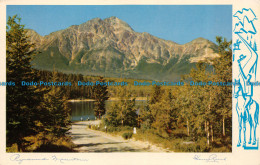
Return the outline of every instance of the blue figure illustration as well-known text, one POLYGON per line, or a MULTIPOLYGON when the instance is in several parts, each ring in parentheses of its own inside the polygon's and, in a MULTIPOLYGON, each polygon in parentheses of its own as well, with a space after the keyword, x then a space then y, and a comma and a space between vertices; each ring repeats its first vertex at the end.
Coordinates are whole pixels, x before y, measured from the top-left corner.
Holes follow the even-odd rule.
MULTIPOLYGON (((237 39, 235 44, 234 42, 233 51, 234 53, 235 51, 236 50, 240 50, 240 45, 242 42, 238 39, 237 39)), ((235 58, 235 54, 233 54, 233 62, 235 58)))
POLYGON ((238 38, 235 44, 234 42, 234 47, 233 51, 236 50, 240 50, 240 47, 239 47, 241 43, 241 42, 238 38))
POLYGON ((242 90, 243 90, 243 93, 245 101, 243 107, 244 110, 248 110, 248 105, 252 98, 253 92, 253 86, 250 81, 252 76, 251 75, 250 73, 246 76, 244 73, 242 68, 241 65, 240 61, 246 58, 244 57, 246 56, 241 55, 239 61, 238 59, 239 71, 241 75, 242 75, 244 87, 242 90))
POLYGON ((241 74, 243 77, 244 82, 242 83, 241 84, 240 79, 234 81, 239 85, 235 85, 234 93, 235 98, 237 98, 236 110, 238 115, 239 121, 239 140, 237 146, 241 146, 241 137, 242 123, 243 121, 243 125, 244 139, 243 146, 246 147, 246 123, 248 120, 250 127, 250 135, 248 144, 256 145, 256 128, 258 124, 259 112, 259 105, 256 101, 252 99, 253 93, 253 87, 250 81, 251 77, 251 74, 249 74, 246 77, 241 66, 240 61, 244 59, 245 59, 243 55, 241 55, 239 61, 238 59, 239 66, 239 70, 241 74), (244 90, 242 86, 243 85, 240 85, 244 83, 246 83, 244 90), (252 141, 252 132, 253 134, 253 144, 252 141))
MULTIPOLYGON (((257 140, 256 139, 256 128, 258 124, 259 116, 259 105, 256 101, 252 99, 253 95, 253 85, 251 82, 252 76, 255 80, 256 76, 258 57, 255 41, 253 46, 252 41, 254 36, 257 32, 254 25, 253 21, 257 20, 256 16, 252 10, 243 8, 242 11, 239 11, 234 14, 234 17, 238 18, 238 23, 236 23, 233 31, 238 38, 234 44, 234 49, 232 50, 237 50, 235 54, 240 54, 239 58, 237 61, 239 72, 238 76, 234 79, 236 84, 234 87, 234 96, 237 100, 236 106, 236 110, 238 115, 239 131, 239 137, 237 146, 240 147, 241 145, 241 137, 242 123, 243 125, 243 130, 244 136, 243 145, 244 149, 258 149, 258 143, 256 147, 248 147, 246 141, 247 141, 246 136, 246 124, 248 121, 250 128, 250 135, 249 139, 248 144, 256 145, 257 140), (241 50, 243 54, 240 51, 240 44, 243 44, 247 51, 246 53, 241 50)), ((234 62, 235 55, 234 53, 233 60, 234 62)))

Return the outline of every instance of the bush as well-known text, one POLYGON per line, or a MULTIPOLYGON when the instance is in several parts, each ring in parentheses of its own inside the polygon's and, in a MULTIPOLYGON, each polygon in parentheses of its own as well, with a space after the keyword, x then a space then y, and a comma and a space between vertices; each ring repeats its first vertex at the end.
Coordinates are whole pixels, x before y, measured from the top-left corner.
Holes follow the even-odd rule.
POLYGON ((124 139, 128 139, 132 138, 133 134, 132 132, 125 132, 127 133, 123 133, 122 136, 124 139))
POLYGON ((110 126, 108 127, 107 128, 107 132, 115 132, 120 131, 120 128, 111 126, 110 126))
POLYGON ((46 143, 48 144, 44 144, 40 146, 35 150, 32 152, 75 152, 73 149, 63 145, 58 145, 50 143, 46 143))
POLYGON ((218 148, 214 148, 210 151, 213 152, 231 152, 231 149, 229 147, 224 146, 222 147, 218 148))
POLYGON ((121 129, 124 130, 131 130, 129 131, 133 130, 133 127, 129 126, 125 126, 121 129))
POLYGON ((181 142, 176 142, 174 145, 174 150, 178 152, 209 152, 210 148, 207 145, 207 139, 203 137, 204 138, 202 138, 196 142, 195 143, 185 144, 184 143, 180 141, 181 142))
POLYGON ((197 145, 195 144, 183 144, 179 142, 177 142, 174 146, 175 151, 180 152, 197 152, 197 145))
POLYGON ((6 147, 6 152, 19 152, 18 149, 17 144, 12 144, 12 146, 8 147, 6 147))
POLYGON ((96 130, 100 130, 101 129, 100 125, 89 125, 88 127, 91 129, 96 130))
POLYGON ((197 150, 197 152, 209 152, 209 148, 207 144, 207 138, 204 137, 202 138, 198 141, 197 150))

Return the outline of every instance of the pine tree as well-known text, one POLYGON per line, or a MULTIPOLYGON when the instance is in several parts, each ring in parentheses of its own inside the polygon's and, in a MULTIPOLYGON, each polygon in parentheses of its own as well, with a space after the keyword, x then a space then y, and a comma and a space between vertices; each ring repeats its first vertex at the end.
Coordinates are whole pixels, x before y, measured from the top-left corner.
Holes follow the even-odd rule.
POLYGON ((105 121, 108 125, 117 126, 121 125, 122 126, 137 126, 137 116, 138 118, 136 111, 137 111, 135 105, 135 98, 131 98, 132 94, 124 87, 120 87, 122 88, 119 88, 119 93, 120 99, 119 101, 114 103, 108 110, 108 111, 105 117, 105 121))
POLYGON ((39 75, 31 67, 31 62, 35 53, 34 49, 34 45, 28 41, 28 37, 24 28, 24 25, 19 24, 21 19, 16 16, 8 18, 7 24, 6 39, 6 53, 7 75, 7 81, 15 82, 15 86, 7 86, 7 93, 6 97, 7 103, 6 109, 7 113, 7 147, 15 143, 16 143, 18 147, 18 151, 24 151, 27 142, 24 137, 37 134, 37 129, 36 123, 38 119, 39 121, 38 115, 40 102, 42 98, 42 91, 33 86, 22 86, 20 81, 38 81, 39 75))
POLYGON ((120 109, 119 108, 118 115, 119 121, 121 121, 121 125, 123 126, 125 125, 132 126, 136 126, 137 124, 137 116, 136 111, 137 111, 135 107, 135 98, 131 98, 132 94, 132 93, 128 91, 125 87, 122 87, 121 93, 120 96, 120 101, 119 105, 120 109))
MULTIPOLYGON (((99 84, 94 87, 94 97, 96 102, 93 104, 95 105, 94 110, 95 116, 97 116, 100 120, 101 116, 102 116, 106 113, 105 102, 110 97, 106 96, 108 95, 108 92, 107 85, 101 85, 99 84)), ((104 77, 100 77, 98 81, 102 83, 104 83, 105 82, 103 78, 104 77)))
POLYGON ((153 104, 157 102, 161 99, 162 95, 162 91, 163 92, 161 88, 161 86, 159 86, 155 85, 153 88, 153 92, 151 98, 150 103, 153 104))
MULTIPOLYGON (((61 137, 65 136, 65 134, 69 129, 70 123, 71 125, 70 118, 70 109, 67 102, 68 97, 66 96, 64 91, 61 87, 57 86, 53 86, 49 87, 49 92, 44 95, 44 101, 42 105, 42 106, 45 111, 45 115, 43 126, 45 135, 46 134, 53 134, 54 137, 61 137)), ((58 82, 58 73, 54 70, 52 77, 52 82, 58 82)))

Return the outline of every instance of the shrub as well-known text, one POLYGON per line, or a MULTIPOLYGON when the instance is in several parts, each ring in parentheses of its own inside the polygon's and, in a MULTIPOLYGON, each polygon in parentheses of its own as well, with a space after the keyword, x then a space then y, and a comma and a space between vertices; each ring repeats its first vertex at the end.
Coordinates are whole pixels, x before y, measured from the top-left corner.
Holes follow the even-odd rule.
POLYGON ((207 144, 207 138, 204 137, 202 138, 198 141, 197 148, 197 152, 209 152, 209 148, 207 144))
POLYGON ((100 125, 89 125, 89 128, 95 130, 100 130, 101 129, 100 125))
POLYGON ((72 148, 62 145, 58 145, 50 143, 46 143, 48 144, 43 144, 40 146, 35 150, 32 152, 75 152, 72 148))
POLYGON ((210 148, 207 145, 207 139, 203 137, 204 138, 202 138, 196 142, 195 143, 185 144, 182 142, 176 142, 174 145, 174 150, 178 152, 209 152, 210 148))
POLYGON ((120 128, 111 126, 110 126, 108 127, 107 128, 107 132, 115 132, 120 131, 120 128))
POLYGON ((125 132, 127 133, 123 133, 122 136, 124 139, 128 139, 132 138, 133 133, 131 132, 125 132))

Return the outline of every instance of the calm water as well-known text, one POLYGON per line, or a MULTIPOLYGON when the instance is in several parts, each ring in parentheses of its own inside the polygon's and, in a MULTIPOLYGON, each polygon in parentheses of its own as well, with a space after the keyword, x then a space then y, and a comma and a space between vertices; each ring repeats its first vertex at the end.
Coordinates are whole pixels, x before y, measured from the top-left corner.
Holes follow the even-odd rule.
MULTIPOLYGON (((94 101, 82 101, 78 102, 70 102, 72 110, 71 119, 73 121, 80 121, 82 117, 83 121, 84 120, 90 119, 88 120, 93 120, 95 119, 94 112, 94 101)), ((137 99, 136 104, 137 109, 141 107, 141 106, 145 106, 146 102, 146 100, 138 100, 137 99)), ((107 109, 111 106, 113 102, 117 102, 116 101, 112 101, 108 100, 110 101, 106 101, 106 109, 107 109)))

